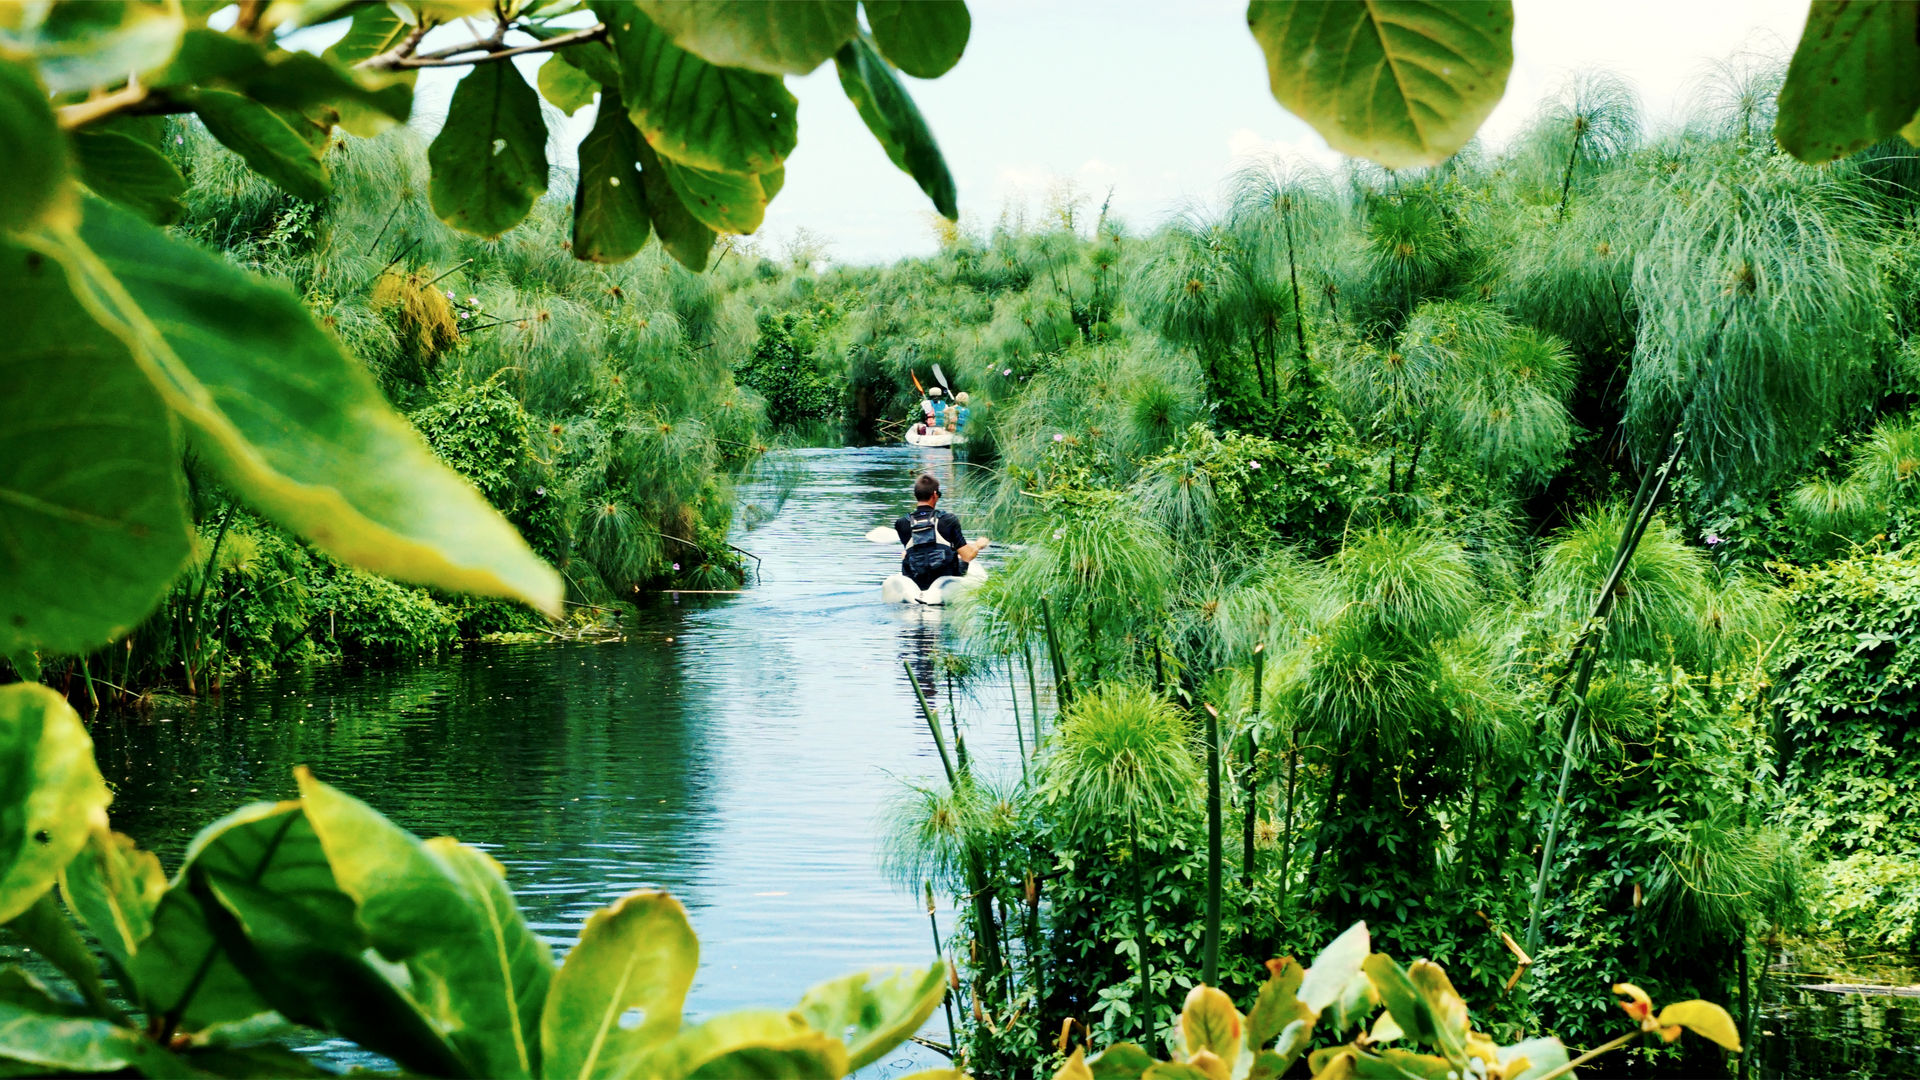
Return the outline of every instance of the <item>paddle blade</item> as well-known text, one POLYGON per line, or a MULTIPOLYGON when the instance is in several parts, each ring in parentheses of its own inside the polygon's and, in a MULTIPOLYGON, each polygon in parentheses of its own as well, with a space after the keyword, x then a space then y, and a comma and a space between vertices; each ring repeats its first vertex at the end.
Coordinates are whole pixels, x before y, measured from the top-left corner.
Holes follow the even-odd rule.
POLYGON ((879 526, 866 533, 866 539, 875 543, 899 544, 899 540, 897 532, 893 526, 879 526))
POLYGON ((940 366, 937 363, 932 365, 932 370, 935 378, 942 387, 951 393, 951 388, 940 366))

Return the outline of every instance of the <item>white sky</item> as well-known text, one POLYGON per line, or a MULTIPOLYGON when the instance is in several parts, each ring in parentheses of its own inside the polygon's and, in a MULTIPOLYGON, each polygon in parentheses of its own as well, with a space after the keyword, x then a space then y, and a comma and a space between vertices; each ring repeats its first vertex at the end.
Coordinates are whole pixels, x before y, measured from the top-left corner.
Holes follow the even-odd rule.
MULTIPOLYGON (((988 227, 1010 202, 1039 209, 1052 185, 1071 180, 1096 206, 1111 186, 1114 210, 1135 229, 1149 229, 1187 204, 1210 199, 1239 156, 1270 149, 1332 163, 1337 158, 1317 135, 1275 103, 1266 86, 1264 62, 1245 25, 1245 3, 1222 0, 970 0, 974 29, 962 62, 938 81, 905 80, 938 139, 958 186, 963 223, 988 227)), ((1788 55, 1805 22, 1807 0, 1516 0, 1515 64, 1505 97, 1481 135, 1496 147, 1522 127, 1538 102, 1572 72, 1596 66, 1624 76, 1640 90, 1645 115, 1656 125, 1673 115, 1688 85, 1708 62, 1747 49, 1788 55)), ((910 179, 891 164, 846 101, 829 62, 812 75, 788 80, 799 102, 800 145, 787 163, 787 184, 770 208, 760 236, 774 250, 799 227, 826 238, 835 261, 871 263, 932 251, 931 206, 910 179)), ((415 123, 431 131, 443 110, 452 77, 431 72, 423 78, 415 123)), ((569 121, 569 147, 591 126, 591 106, 569 121)))

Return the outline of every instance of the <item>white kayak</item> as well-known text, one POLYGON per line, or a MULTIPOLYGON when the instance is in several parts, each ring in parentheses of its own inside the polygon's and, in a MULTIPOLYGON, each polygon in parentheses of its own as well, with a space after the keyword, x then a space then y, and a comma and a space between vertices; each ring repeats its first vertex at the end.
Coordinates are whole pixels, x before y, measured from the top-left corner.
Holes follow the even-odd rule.
POLYGON ((943 576, 934 580, 927 589, 921 591, 910 578, 902 574, 895 574, 882 581, 882 597, 884 602, 892 604, 919 604, 931 606, 943 606, 953 598, 976 587, 987 578, 987 569, 976 562, 970 566, 968 573, 963 576, 943 576))
POLYGON ((966 445, 966 436, 941 428, 927 428, 924 433, 919 433, 920 424, 913 424, 906 429, 905 441, 910 445, 935 448, 966 445))

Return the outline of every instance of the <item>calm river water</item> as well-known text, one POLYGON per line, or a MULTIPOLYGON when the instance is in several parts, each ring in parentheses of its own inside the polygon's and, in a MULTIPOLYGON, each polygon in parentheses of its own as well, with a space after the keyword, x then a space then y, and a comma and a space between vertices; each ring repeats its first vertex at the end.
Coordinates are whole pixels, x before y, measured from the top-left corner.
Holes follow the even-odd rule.
MULTIPOLYGON (((945 452, 893 448, 793 451, 777 464, 799 473, 799 484, 771 519, 735 539, 763 561, 740 595, 670 597, 642 612, 623 643, 471 647, 445 659, 398 667, 326 667, 243 681, 219 699, 94 726, 99 760, 115 790, 114 823, 173 866, 196 828, 245 801, 293 796, 292 766, 304 764, 422 835, 451 834, 489 849, 503 864, 534 928, 564 950, 591 911, 638 887, 668 888, 687 906, 701 943, 701 969, 689 1001, 690 1015, 793 1002, 810 985, 862 967, 929 963, 933 952, 924 904, 883 879, 877 861, 876 819, 901 778, 933 778, 941 771, 900 662, 924 663, 940 641, 939 612, 883 607, 877 593, 898 549, 866 542, 863 533, 907 510, 916 471, 932 467, 949 492, 943 504, 967 516, 966 477, 945 452)), ((1915 1040, 1920 998, 1846 997, 1794 988, 1800 976, 1767 982, 1758 1076, 1875 1078, 1920 1076, 1915 1040)), ((1003 770, 1018 768, 1011 712, 1003 684, 958 709, 972 754, 1003 770)), ((945 1063, 937 1054, 910 1044, 867 1073, 884 1077, 945 1063)), ((743 503, 772 503, 773 484, 745 489, 743 503)), ((937 1012, 923 1034, 945 1042, 945 1021, 937 1012)))
MULTIPOLYGON (((877 866, 876 819, 901 778, 934 778, 941 770, 900 661, 923 662, 940 641, 939 612, 882 606, 878 586, 897 566, 898 548, 866 542, 863 533, 911 508, 910 484, 922 467, 942 475, 947 507, 966 515, 966 486, 946 452, 903 449, 793 451, 802 481, 773 518, 734 539, 763 560, 741 595, 671 597, 643 612, 623 643, 470 647, 446 659, 398 667, 326 667, 240 682, 219 699, 95 727, 99 760, 115 790, 114 824, 174 866, 195 829, 244 801, 293 796, 292 768, 301 763, 422 835, 449 834, 487 848, 500 860, 534 928, 564 949, 593 910, 638 887, 667 888, 686 905, 701 942, 701 968, 687 1007, 692 1015, 794 1002, 808 986, 863 967, 930 963, 934 954, 924 902, 888 883, 877 866)), ((974 756, 1018 769, 1005 687, 994 698, 960 702, 959 716, 974 756)), ((882 1076, 945 1063, 936 1053, 911 1045, 869 1072, 882 1076)), ((944 1019, 937 1013, 925 1034, 946 1041, 944 1019)), ((743 491, 743 502, 770 501, 766 486, 743 491)))

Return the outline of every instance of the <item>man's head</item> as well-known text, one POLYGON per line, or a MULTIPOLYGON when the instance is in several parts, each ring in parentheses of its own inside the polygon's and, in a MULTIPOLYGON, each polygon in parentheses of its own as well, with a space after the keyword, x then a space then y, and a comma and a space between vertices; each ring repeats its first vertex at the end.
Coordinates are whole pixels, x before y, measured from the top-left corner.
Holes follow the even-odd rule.
POLYGON ((914 485, 914 494, 917 504, 932 505, 937 503, 940 495, 940 487, 936 478, 930 474, 923 473, 916 481, 914 485))
POLYGON ((943 393, 942 389, 938 386, 935 386, 928 389, 928 397, 937 399, 941 397, 943 393))

